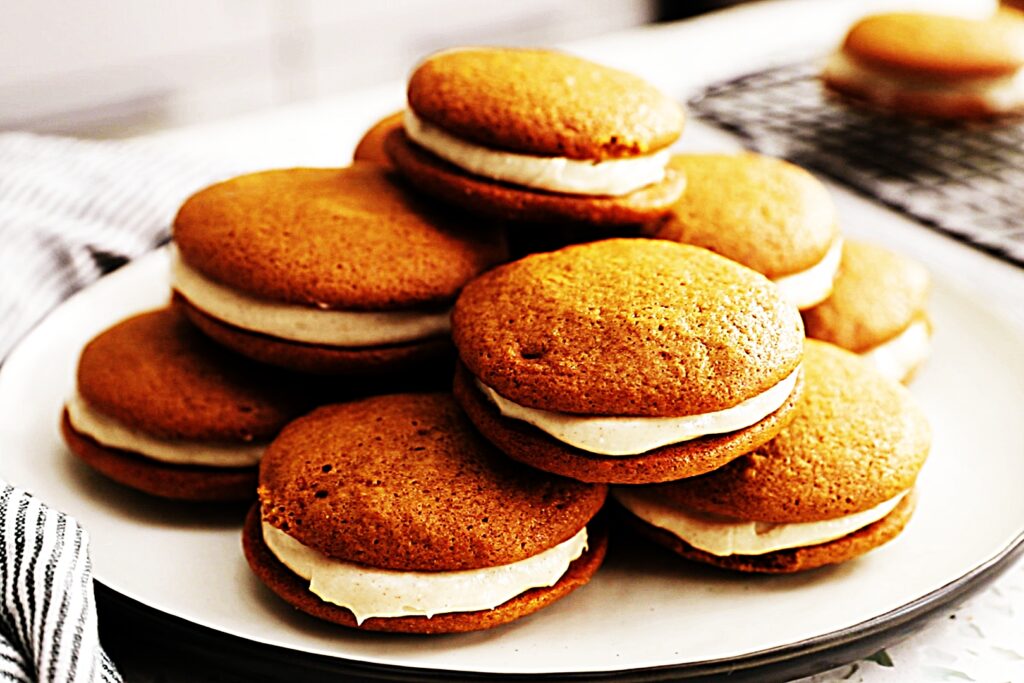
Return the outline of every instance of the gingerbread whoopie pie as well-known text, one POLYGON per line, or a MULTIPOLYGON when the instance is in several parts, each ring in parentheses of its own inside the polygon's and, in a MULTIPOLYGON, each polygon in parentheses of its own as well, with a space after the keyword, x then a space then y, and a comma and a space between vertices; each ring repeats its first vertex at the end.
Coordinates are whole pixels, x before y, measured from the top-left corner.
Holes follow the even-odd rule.
POLYGON ((479 430, 509 456, 540 469, 585 481, 613 483, 654 483, 698 475, 717 468, 771 439, 792 417, 802 386, 803 326, 796 308, 782 299, 776 287, 764 276, 704 249, 662 240, 613 239, 533 255, 490 271, 466 286, 455 305, 452 329, 460 360, 454 387, 455 396, 479 430))
POLYGON ((77 370, 77 390, 66 403, 61 430, 72 453, 101 474, 126 486, 163 498, 196 501, 250 500, 255 496, 258 463, 268 443, 286 423, 310 408, 310 395, 294 379, 231 354, 194 329, 177 309, 169 308, 140 314, 120 322, 94 338, 82 351, 77 370))
POLYGON ((572 222, 605 226, 645 223, 664 214, 684 190, 685 178, 668 167, 668 148, 681 134, 685 117, 679 105, 639 77, 560 52, 527 49, 469 48, 440 52, 423 61, 410 77, 402 129, 389 133, 384 147, 398 171, 421 191, 472 212, 494 218, 541 223, 572 222))
POLYGON ((259 504, 250 511, 243 534, 244 552, 253 571, 275 593, 296 608, 324 620, 363 630, 437 634, 487 629, 533 613, 587 583, 603 561, 607 535, 594 519, 604 502, 608 488, 548 475, 507 459, 477 434, 448 394, 397 394, 322 407, 289 425, 271 445, 260 467, 259 504))
POLYGON ((870 16, 861 20, 850 29, 841 47, 829 60, 822 75, 825 85, 834 91, 885 109, 908 115, 951 119, 989 117, 1024 110, 1024 16, 1007 10, 985 19, 978 19, 922 13, 893 13, 870 16))
POLYGON ((401 129, 404 112, 398 111, 382 119, 372 126, 363 136, 358 143, 353 154, 353 161, 366 161, 375 163, 391 168, 391 162, 384 149, 384 142, 387 136, 394 130, 401 129))
POLYGON ((478 225, 471 226, 437 206, 414 197, 393 182, 384 166, 360 161, 348 168, 275 170, 238 177, 206 188, 185 201, 174 222, 173 235, 176 250, 172 264, 172 284, 177 300, 194 324, 218 342, 252 359, 304 372, 364 375, 405 372, 450 354, 449 311, 459 290, 466 282, 505 256, 502 235, 478 225))
POLYGON ((740 155, 702 154, 675 155, 669 164, 687 176, 687 189, 665 220, 645 230, 648 235, 703 247, 727 257, 763 274, 776 283, 785 298, 801 309, 816 305, 828 297, 839 265, 842 240, 838 228, 837 210, 827 188, 810 173, 799 167, 779 159, 749 153, 740 155))
POLYGON ((723 568, 747 572, 776 573, 794 572, 847 561, 889 541, 902 531, 915 507, 915 480, 929 452, 931 439, 928 421, 907 389, 880 374, 856 355, 823 342, 808 339, 804 362, 806 387, 797 416, 773 440, 716 471, 690 479, 651 486, 614 488, 613 495, 627 513, 624 518, 635 530, 687 558, 723 568))
POLYGON ((832 295, 825 302, 803 313, 806 336, 829 342, 859 354, 887 376, 898 381, 907 381, 926 360, 930 350, 931 324, 926 309, 930 280, 927 270, 917 262, 879 246, 849 240, 844 246, 842 260, 832 295))

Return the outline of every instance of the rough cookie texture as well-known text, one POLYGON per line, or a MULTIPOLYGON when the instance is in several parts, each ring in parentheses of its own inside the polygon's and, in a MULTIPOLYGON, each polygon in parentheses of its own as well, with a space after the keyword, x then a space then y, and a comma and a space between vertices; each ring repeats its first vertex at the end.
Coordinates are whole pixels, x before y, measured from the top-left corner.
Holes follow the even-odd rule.
POLYGON ((817 545, 781 550, 760 555, 741 555, 717 556, 695 548, 671 533, 644 522, 628 513, 622 514, 627 525, 642 535, 688 559, 730 570, 755 573, 780 574, 813 569, 850 560, 884 544, 896 537, 908 523, 916 505, 916 492, 911 492, 886 516, 874 523, 838 539, 817 545))
POLYGON ((525 559, 571 538, 600 510, 608 491, 605 486, 584 484, 532 470, 504 457, 477 434, 449 394, 400 394, 326 406, 290 424, 269 447, 261 464, 259 496, 264 520, 305 544, 331 557, 376 567, 401 570, 461 570, 501 565, 525 559))
POLYGON ((671 481, 702 474, 720 467, 770 440, 796 415, 803 386, 802 377, 785 403, 773 413, 747 428, 724 434, 707 436, 660 448, 635 456, 600 456, 566 444, 522 421, 503 417, 475 386, 468 371, 460 364, 456 372, 454 395, 473 423, 484 436, 509 456, 538 469, 583 481, 619 484, 645 484, 671 481))
POLYGON ((374 163, 360 162, 343 169, 293 169, 269 171, 242 176, 208 187, 185 201, 174 222, 174 239, 185 262, 213 280, 256 297, 314 307, 345 310, 388 310, 447 306, 467 281, 505 257, 504 241, 498 232, 476 224, 471 225, 434 205, 412 196, 391 179, 386 168, 374 163))
POLYGON ((687 183, 686 191, 663 222, 654 224, 648 232, 651 236, 703 247, 736 261, 771 278, 788 275, 808 269, 820 262, 838 235, 836 208, 827 188, 810 173, 799 167, 781 160, 754 154, 728 155, 687 154, 673 156, 669 166, 685 175, 687 183))
POLYGON ((882 247, 862 242, 846 241, 838 274, 830 298, 816 307, 802 312, 807 336, 829 342, 855 352, 864 352, 897 336, 911 324, 924 316, 929 287, 929 274, 922 265, 882 247))
POLYGON ((385 149, 397 170, 417 189, 426 194, 470 212, 498 219, 518 222, 559 223, 574 223, 604 227, 641 225, 661 218, 684 192, 685 176, 670 168, 661 182, 642 188, 623 196, 590 196, 555 193, 512 185, 472 175, 443 160, 410 141, 403 130, 394 130, 385 139, 385 149))
POLYGON ((898 383, 879 374, 856 355, 829 344, 808 339, 804 365, 806 387, 798 415, 773 440, 720 469, 703 476, 656 486, 656 490, 667 499, 689 508, 745 520, 779 523, 820 521, 845 516, 873 508, 912 487, 931 447, 930 424, 909 391, 898 383))
POLYGON ((457 301, 452 320, 453 337, 460 356, 473 375, 505 397, 522 405, 558 412, 601 415, 674 416, 707 413, 731 407, 774 386, 798 368, 803 352, 803 326, 797 309, 781 299, 776 287, 762 275, 703 249, 661 240, 613 239, 530 256, 488 272, 467 286, 457 301))
POLYGON ((673 143, 680 136, 685 118, 681 106, 641 78, 564 53, 544 50, 488 48, 470 48, 440 52, 423 61, 410 76, 407 93, 409 106, 420 117, 458 137, 487 147, 537 155, 599 160, 652 153, 673 143))
POLYGON ((249 564, 256 575, 277 595, 300 610, 315 617, 344 626, 371 631, 434 634, 465 632, 492 628, 528 615, 552 603, 587 583, 602 563, 607 549, 607 533, 602 529, 588 528, 589 549, 569 566, 565 574, 552 586, 531 589, 490 610, 438 614, 431 617, 417 616, 388 618, 374 617, 357 624, 353 614, 347 609, 324 601, 308 590, 308 583, 287 569, 269 550, 263 541, 258 507, 254 506, 247 517, 243 534, 243 548, 249 564))
POLYGON ((228 352, 210 341, 191 326, 176 308, 166 308, 137 315, 120 322, 96 337, 82 351, 77 372, 78 391, 89 406, 127 426, 158 438, 173 440, 232 442, 270 441, 285 424, 308 409, 311 397, 295 379, 275 370, 251 363, 228 352))
POLYGON ((853 26, 846 37, 842 49, 847 55, 872 67, 940 79, 994 77, 1010 75, 1024 66, 1024 20, 1010 16, 985 20, 975 20, 950 16, 907 13, 891 13, 867 17, 853 26))

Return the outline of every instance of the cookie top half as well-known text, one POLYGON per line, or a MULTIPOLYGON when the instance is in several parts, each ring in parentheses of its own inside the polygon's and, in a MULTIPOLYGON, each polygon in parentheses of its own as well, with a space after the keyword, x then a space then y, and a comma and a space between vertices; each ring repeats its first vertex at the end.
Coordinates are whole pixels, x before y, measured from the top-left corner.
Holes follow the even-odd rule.
POLYGON ((346 310, 388 310, 448 304, 466 282, 504 256, 504 244, 498 232, 467 222, 443 209, 415 197, 391 179, 386 169, 375 163, 359 162, 342 169, 301 168, 269 171, 234 178, 202 190, 184 202, 174 222, 173 235, 182 259, 191 267, 217 282, 252 296, 278 302, 346 310))
POLYGON ((168 308, 136 315, 113 326, 88 343, 81 354, 77 372, 77 389, 84 400, 99 412, 148 435, 173 440, 219 441, 227 443, 270 440, 289 420, 304 412, 311 399, 294 378, 237 357, 208 340, 191 326, 177 309, 168 308))
POLYGON ((836 207, 827 188, 806 170, 782 160, 755 154, 726 155, 722 154, 687 154, 673 156, 669 166, 685 174, 688 186, 666 219, 649 230, 654 236, 703 247, 732 259, 771 278, 775 278, 806 270, 822 260, 838 234, 836 207))
POLYGON ((1007 13, 985 20, 930 14, 904 13, 890 13, 865 17, 851 28, 843 44, 844 53, 870 66, 918 75, 945 78, 979 78, 1011 75, 1024 66, 1024 20, 1007 13))
POLYGON ((492 148, 534 155, 600 160, 648 154, 673 144, 682 131, 685 116, 678 104, 640 77, 564 53, 544 50, 496 48, 468 48, 440 52, 424 60, 411 75, 408 86, 408 105, 418 116, 456 136, 492 148))
POLYGON ((530 256, 492 270, 469 284, 457 300, 452 319, 453 336, 461 358, 474 376, 506 398, 521 405, 553 411, 596 415, 671 416, 705 413, 732 407, 776 385, 798 368, 803 352, 803 326, 797 309, 783 300, 774 285, 764 276, 704 249, 662 240, 612 239, 530 256))
POLYGON ((818 306, 803 312, 807 335, 856 352, 863 352, 893 338, 925 313, 930 279, 927 270, 919 263, 877 245, 855 241, 845 241, 840 267, 830 298, 818 306))
POLYGON ((906 387, 879 374, 856 355, 826 343, 808 339, 804 364, 806 388, 797 417, 769 443, 709 474, 656 486, 667 498, 692 509, 739 519, 778 523, 807 522, 838 518, 872 508, 910 489, 930 450, 931 436, 928 420, 906 387))
POLYGON ((289 425, 268 448, 261 464, 259 493, 264 520, 305 544, 332 558, 397 570, 451 571, 496 566, 526 559, 575 536, 601 508, 607 493, 606 486, 585 484, 530 469, 505 457, 477 433, 448 394, 397 394, 322 407, 289 425))

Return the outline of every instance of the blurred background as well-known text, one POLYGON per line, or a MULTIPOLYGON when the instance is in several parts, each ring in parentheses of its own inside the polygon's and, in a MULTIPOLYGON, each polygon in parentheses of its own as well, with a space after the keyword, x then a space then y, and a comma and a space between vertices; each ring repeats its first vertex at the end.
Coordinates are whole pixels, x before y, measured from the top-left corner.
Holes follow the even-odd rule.
POLYGON ((84 3, 59 0, 4 0, 0 5, 4 40, 0 42, 0 130, 24 130, 92 137, 120 137, 211 120, 402 78, 417 59, 439 48, 460 44, 548 45, 646 23, 681 18, 734 3, 727 0, 522 0, 504 3, 469 0, 384 0, 370 3, 341 0, 176 0, 172 2, 139 2, 135 0, 93 0, 84 3))

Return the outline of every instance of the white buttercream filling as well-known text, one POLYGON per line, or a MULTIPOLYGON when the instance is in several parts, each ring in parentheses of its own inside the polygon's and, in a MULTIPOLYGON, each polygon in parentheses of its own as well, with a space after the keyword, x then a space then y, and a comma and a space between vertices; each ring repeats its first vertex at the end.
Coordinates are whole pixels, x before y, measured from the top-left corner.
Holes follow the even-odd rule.
POLYGON ((799 367, 786 378, 767 390, 730 408, 709 413, 670 417, 627 417, 582 415, 551 411, 523 406, 504 397, 477 379, 477 386, 505 417, 524 421, 544 431, 559 441, 592 453, 609 456, 623 456, 636 455, 658 448, 694 439, 705 435, 727 433, 751 426, 777 410, 791 394, 796 383, 800 368, 799 367))
POLYGON ((668 531, 692 546, 716 556, 743 555, 759 555, 781 550, 815 545, 846 536, 883 518, 892 511, 907 492, 902 493, 868 510, 829 520, 794 523, 773 523, 743 520, 686 509, 669 502, 652 491, 633 488, 615 487, 612 492, 617 501, 638 518, 649 524, 668 531))
POLYGON ((172 287, 197 308, 217 319, 243 329, 290 341, 346 347, 373 346, 414 341, 448 333, 450 326, 450 311, 429 312, 417 311, 340 311, 258 299, 225 286, 208 278, 184 262, 173 248, 171 265, 172 287))
POLYGON ((967 95, 979 97, 993 110, 1007 110, 1024 106, 1024 67, 1011 75, 991 77, 944 79, 893 73, 859 63, 840 51, 830 57, 824 69, 825 77, 870 91, 875 98, 884 103, 910 91, 928 93, 940 96, 944 94, 955 95, 967 95))
POLYGON ((597 161, 530 155, 494 150, 458 138, 419 117, 408 108, 404 116, 405 132, 411 140, 445 160, 473 174, 513 184, 562 193, 603 196, 622 196, 663 180, 670 155, 668 149, 647 155, 597 161))
POLYGON ((228 468, 256 466, 261 460, 266 444, 233 444, 180 440, 169 440, 157 438, 130 427, 95 410, 76 392, 66 403, 69 420, 76 431, 93 439, 104 446, 132 452, 162 462, 184 465, 197 465, 228 468))
POLYGON ((911 324, 901 333, 889 340, 872 348, 861 355, 883 374, 897 381, 902 381, 921 363, 928 357, 930 345, 930 336, 929 327, 926 322, 920 320, 911 324))
POLYGON ((834 281, 840 264, 842 252, 842 239, 837 237, 819 262, 805 270, 779 277, 773 280, 778 287, 783 298, 801 309, 811 308, 828 298, 832 291, 834 281))
POLYGON ((572 538, 527 559, 505 565, 460 571, 403 571, 375 568, 328 557, 263 521, 263 537, 268 548, 290 570, 310 583, 309 590, 323 600, 350 610, 359 624, 371 617, 433 616, 437 614, 490 610, 532 588, 553 586, 564 575, 571 563, 587 550, 587 530, 583 528, 572 538))

